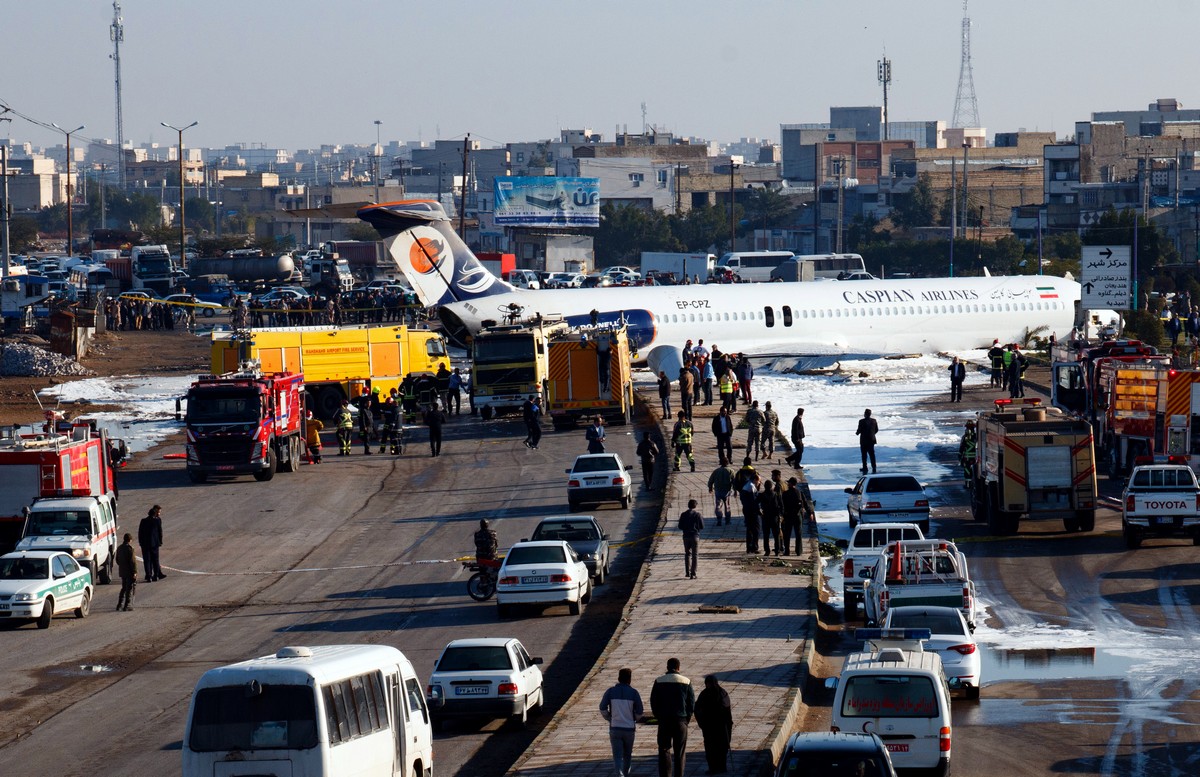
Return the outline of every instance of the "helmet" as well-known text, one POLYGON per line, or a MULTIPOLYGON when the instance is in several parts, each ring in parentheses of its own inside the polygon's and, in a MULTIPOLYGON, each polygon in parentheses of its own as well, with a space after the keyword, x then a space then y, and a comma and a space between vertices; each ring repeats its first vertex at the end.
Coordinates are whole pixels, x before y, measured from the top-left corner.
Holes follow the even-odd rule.
POLYGON ((381 393, 380 388, 376 387, 372 389, 372 394, 379 394, 381 393))
POLYGON ((976 424, 974 420, 968 420, 964 423, 967 428, 971 428, 975 427, 976 424))

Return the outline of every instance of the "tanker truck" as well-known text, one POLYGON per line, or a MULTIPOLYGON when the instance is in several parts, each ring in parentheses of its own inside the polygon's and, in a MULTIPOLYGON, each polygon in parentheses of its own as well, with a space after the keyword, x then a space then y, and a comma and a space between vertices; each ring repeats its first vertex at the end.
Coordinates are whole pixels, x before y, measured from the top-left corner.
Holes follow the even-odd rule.
POLYGON ((292 280, 296 267, 292 256, 288 254, 273 256, 263 256, 256 252, 248 254, 235 251, 223 257, 201 257, 191 261, 191 274, 196 275, 223 275, 233 282, 275 282, 292 280))

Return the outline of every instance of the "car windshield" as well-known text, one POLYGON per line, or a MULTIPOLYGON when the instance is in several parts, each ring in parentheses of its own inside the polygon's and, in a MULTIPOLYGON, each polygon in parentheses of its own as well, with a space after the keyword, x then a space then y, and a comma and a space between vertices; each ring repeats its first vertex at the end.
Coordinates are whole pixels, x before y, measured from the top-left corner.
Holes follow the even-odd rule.
POLYGON ((90 516, 88 510, 58 510, 56 511, 37 511, 30 514, 26 536, 65 535, 87 535, 91 533, 90 516))
POLYGON ((579 541, 592 541, 600 539, 600 535, 595 526, 589 522, 585 523, 570 523, 555 522, 539 524, 531 538, 537 540, 563 540, 568 542, 579 541))
POLYGON ((923 491, 922 486, 913 476, 887 476, 873 477, 868 480, 864 490, 869 493, 915 491, 923 491))
POLYGON ((187 422, 192 423, 253 423, 259 420, 260 407, 258 396, 252 392, 202 391, 189 396, 187 404, 187 422))
POLYGON ((781 777, 883 777, 888 774, 879 756, 871 756, 860 753, 824 752, 806 751, 801 753, 788 755, 784 766, 780 773, 781 777))
POLYGON ((226 686, 201 689, 195 696, 189 745, 193 751, 208 752, 292 749, 310 749, 318 744, 315 699, 313 689, 303 685, 255 684, 251 685, 226 686))
POLYGON ((573 468, 573 473, 604 472, 608 472, 619 471, 620 468, 617 463, 616 457, 612 456, 590 456, 577 459, 573 468))
POLYGON ((466 646, 462 647, 448 647, 439 661, 435 671, 444 672, 482 670, 508 670, 513 668, 509 654, 504 646, 466 646))
POLYGON ((1 558, 0 563, 0 580, 38 580, 47 578, 49 570, 49 560, 44 558, 1 558))
POLYGON ((551 546, 517 546, 510 549, 504 560, 504 566, 546 564, 560 564, 566 562, 566 557, 561 546, 555 545, 551 546))
POLYGON ((934 634, 945 634, 966 635, 962 619, 957 614, 939 613, 904 612, 898 608, 890 613, 889 628, 927 628, 934 634))

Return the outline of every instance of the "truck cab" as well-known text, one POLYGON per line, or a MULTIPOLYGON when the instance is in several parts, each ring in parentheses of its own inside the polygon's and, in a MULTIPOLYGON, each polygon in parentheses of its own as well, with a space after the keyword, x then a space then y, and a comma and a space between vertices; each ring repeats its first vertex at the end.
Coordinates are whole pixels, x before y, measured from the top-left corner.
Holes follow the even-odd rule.
POLYGON ((94 581, 107 585, 112 578, 117 540, 117 517, 115 497, 106 494, 98 496, 36 498, 26 510, 26 519, 23 537, 17 545, 16 551, 61 551, 69 554, 82 566, 90 570, 94 581))

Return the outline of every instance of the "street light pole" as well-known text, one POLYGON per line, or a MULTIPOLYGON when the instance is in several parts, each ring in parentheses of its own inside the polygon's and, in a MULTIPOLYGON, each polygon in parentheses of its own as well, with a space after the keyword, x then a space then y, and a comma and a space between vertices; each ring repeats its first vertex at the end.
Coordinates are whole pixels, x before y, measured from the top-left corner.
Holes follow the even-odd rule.
POLYGON ((381 120, 373 120, 376 127, 377 137, 377 142, 374 149, 375 173, 375 202, 378 203, 380 198, 380 183, 381 173, 380 169, 381 163, 381 150, 380 134, 381 120))
POLYGON ((730 160, 729 202, 730 238, 730 253, 735 252, 736 230, 734 206, 735 200, 734 175, 737 165, 730 160))
POLYGON ((72 134, 86 128, 83 124, 69 132, 53 122, 51 125, 66 135, 66 167, 67 183, 66 187, 68 236, 67 245, 67 256, 73 256, 73 198, 71 178, 71 165, 70 140, 72 134))
POLYGON ((185 251, 185 184, 182 140, 184 131, 197 125, 199 121, 195 121, 182 128, 176 127, 165 122, 159 122, 163 126, 178 132, 178 143, 177 152, 179 164, 179 216, 180 228, 179 232, 180 246, 180 266, 185 272, 188 268, 185 251))

